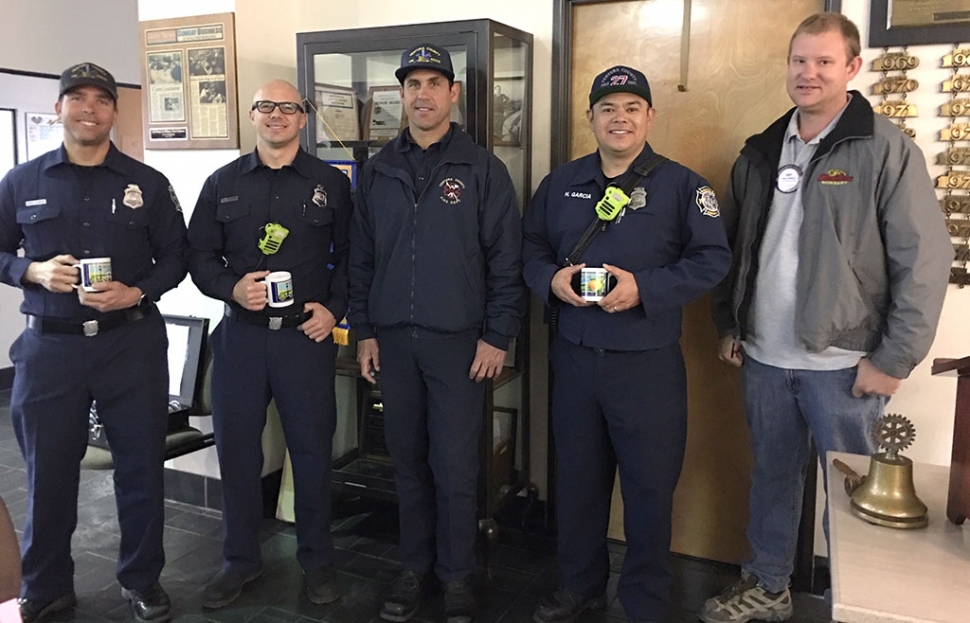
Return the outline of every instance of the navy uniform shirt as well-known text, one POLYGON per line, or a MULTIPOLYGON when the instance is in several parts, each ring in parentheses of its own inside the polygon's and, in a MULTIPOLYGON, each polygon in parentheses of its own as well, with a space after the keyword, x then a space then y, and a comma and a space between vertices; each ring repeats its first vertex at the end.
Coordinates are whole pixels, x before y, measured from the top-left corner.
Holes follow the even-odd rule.
POLYGON ((82 166, 71 164, 63 146, 11 170, 0 183, 0 281, 24 289, 24 300, 20 310, 25 314, 74 320, 99 319, 102 313, 80 303, 76 292, 52 293, 39 285, 22 283, 23 276, 31 261, 45 261, 57 255, 70 254, 78 258, 111 257, 113 279, 128 286, 141 288, 146 300, 157 301, 163 293, 177 286, 185 276, 185 225, 177 199, 167 179, 159 172, 123 154, 112 144, 103 163, 97 166, 82 166), (16 256, 22 245, 25 257, 16 256))
MULTIPOLYGON (((682 305, 694 299, 721 281, 730 268, 731 258, 714 193, 703 178, 679 164, 669 161, 660 165, 630 193, 631 203, 592 243, 580 260, 589 267, 601 267, 605 262, 634 274, 642 304, 625 311, 611 314, 596 305, 579 308, 561 302, 550 289, 552 279, 595 216, 594 207, 603 196, 608 182, 602 170, 598 151, 554 169, 541 183, 523 220, 523 272, 528 286, 547 304, 560 307, 558 330, 561 336, 574 343, 595 348, 626 351, 659 348, 676 342, 680 337, 682 305)), ((650 158, 654 152, 647 143, 630 168, 650 158)))
POLYGON ((292 163, 279 169, 266 168, 255 150, 214 172, 205 183, 189 225, 189 263, 193 280, 204 294, 238 307, 232 300, 233 287, 246 273, 263 270, 292 272, 294 305, 286 308, 263 308, 264 315, 301 312, 305 302, 316 302, 325 306, 339 322, 347 311, 347 256, 349 252, 349 227, 352 210, 350 184, 347 176, 317 158, 299 150, 292 163), (275 255, 264 255, 258 247, 266 223, 280 223, 290 232, 275 255))

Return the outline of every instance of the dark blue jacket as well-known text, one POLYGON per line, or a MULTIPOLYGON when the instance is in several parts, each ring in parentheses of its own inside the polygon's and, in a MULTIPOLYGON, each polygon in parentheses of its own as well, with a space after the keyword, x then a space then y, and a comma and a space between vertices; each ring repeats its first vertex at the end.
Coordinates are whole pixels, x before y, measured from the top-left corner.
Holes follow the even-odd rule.
MULTIPOLYGON (((234 286, 245 274, 258 270, 290 271, 293 279, 294 306, 285 311, 302 311, 304 302, 319 302, 340 321, 347 311, 347 261, 352 200, 348 177, 315 157, 300 150, 292 163, 275 171, 264 166, 255 150, 212 173, 207 180, 200 195, 189 225, 189 260, 192 279, 203 294, 238 307, 231 297, 234 286), (257 248, 265 225, 269 222, 279 223, 290 231, 276 254, 266 256, 257 248)), ((266 307, 262 312, 268 316, 279 311, 266 307)))
POLYGON ((118 151, 112 143, 103 164, 93 167, 81 167, 70 163, 63 146, 11 170, 0 182, 0 282, 24 289, 24 300, 20 310, 26 314, 75 320, 98 319, 103 315, 92 308, 81 305, 75 292, 53 293, 36 284, 24 284, 20 281, 31 261, 45 261, 59 254, 70 254, 77 258, 111 257, 113 280, 141 289, 147 300, 156 301, 167 291, 177 286, 186 275, 185 248, 185 222, 172 187, 164 175, 118 151), (17 257, 17 250, 22 246, 25 257, 17 257))
MULTIPOLYGON (((642 305, 613 315, 597 306, 578 308, 562 303, 549 289, 553 277, 594 217, 594 207, 604 193, 607 184, 597 152, 558 167, 543 180, 524 219, 523 261, 525 281, 546 304, 560 307, 558 331, 566 339, 579 345, 621 351, 655 349, 678 341, 681 331, 681 306, 713 287, 728 273, 731 257, 713 193, 703 178, 672 160, 658 166, 642 185, 646 191, 646 205, 635 210, 629 208, 595 238, 580 261, 593 268, 607 263, 634 274, 642 305)), ((633 167, 651 157, 654 153, 648 143, 634 162, 633 167)))
POLYGON ((405 131, 365 164, 359 177, 351 236, 350 279, 351 303, 348 317, 360 340, 375 336, 380 328, 413 327, 444 334, 478 330, 485 342, 504 350, 517 334, 524 309, 525 288, 521 278, 521 224, 513 185, 505 165, 452 123, 453 136, 445 147, 424 192, 415 200, 414 186, 404 152, 410 148, 405 131))

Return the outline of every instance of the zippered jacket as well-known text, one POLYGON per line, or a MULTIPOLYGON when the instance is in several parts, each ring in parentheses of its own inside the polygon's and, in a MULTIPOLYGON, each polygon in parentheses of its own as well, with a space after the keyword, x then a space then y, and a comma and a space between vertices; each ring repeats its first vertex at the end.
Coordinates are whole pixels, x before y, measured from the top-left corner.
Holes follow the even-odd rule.
POLYGON ((410 327, 443 335, 477 330, 484 341, 505 351, 518 333, 525 303, 525 290, 521 275, 521 223, 514 188, 506 166, 453 123, 453 136, 443 151, 426 187, 416 201, 413 183, 403 151, 407 138, 403 132, 364 165, 359 177, 351 233, 349 320, 359 340, 376 336, 382 328, 410 327))
MULTIPOLYGON (((923 156, 919 148, 886 118, 875 114, 863 94, 853 90, 851 100, 835 128, 819 144, 801 179, 804 220, 800 228, 795 336, 809 352, 820 352, 830 346, 867 352, 876 368, 896 378, 905 378, 927 354, 934 338, 946 289, 953 249, 923 156)), ((734 258, 731 272, 712 294, 713 319, 722 337, 732 335, 744 340, 750 329, 752 303, 759 265, 759 252, 768 218, 785 133, 794 108, 760 134, 748 138, 734 166, 724 200, 724 221, 734 258)))

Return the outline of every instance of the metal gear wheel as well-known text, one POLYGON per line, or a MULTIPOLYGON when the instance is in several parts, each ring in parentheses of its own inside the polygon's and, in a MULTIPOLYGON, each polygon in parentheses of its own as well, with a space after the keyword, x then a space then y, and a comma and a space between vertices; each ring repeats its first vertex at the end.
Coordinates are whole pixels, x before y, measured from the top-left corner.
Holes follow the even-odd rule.
POLYGON ((892 456, 907 448, 914 442, 916 433, 914 425, 907 417, 899 414, 887 414, 875 422, 874 432, 880 446, 884 448, 892 456))

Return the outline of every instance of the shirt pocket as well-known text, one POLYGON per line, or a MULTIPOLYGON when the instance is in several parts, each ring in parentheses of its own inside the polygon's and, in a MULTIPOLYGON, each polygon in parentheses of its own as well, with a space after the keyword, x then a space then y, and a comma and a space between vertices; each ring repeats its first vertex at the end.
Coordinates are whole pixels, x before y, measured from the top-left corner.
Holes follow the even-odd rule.
POLYGON ((149 233, 150 216, 147 207, 132 208, 122 205, 109 212, 105 215, 106 235, 102 241, 108 250, 108 255, 114 258, 139 256, 152 248, 149 233))
POLYGON ((333 223, 333 209, 329 207, 319 207, 312 204, 307 205, 305 209, 301 210, 298 219, 312 227, 321 227, 333 223))
POLYGON ((323 253, 329 263, 329 257, 332 241, 331 226, 333 222, 333 209, 329 207, 320 207, 313 204, 307 204, 305 210, 299 209, 297 215, 297 222, 302 231, 296 236, 301 241, 299 255, 300 259, 307 259, 323 253))
POLYGON ((23 244, 26 256, 30 258, 38 258, 68 251, 69 246, 65 237, 70 228, 59 218, 62 211, 60 205, 46 203, 44 204, 18 207, 16 214, 16 221, 23 231, 24 240, 23 244))
POLYGON ((218 204, 216 208, 215 221, 221 225, 225 244, 225 254, 229 255, 238 254, 248 254, 255 248, 263 234, 261 228, 265 223, 253 224, 250 215, 252 211, 250 204, 242 199, 218 204))

